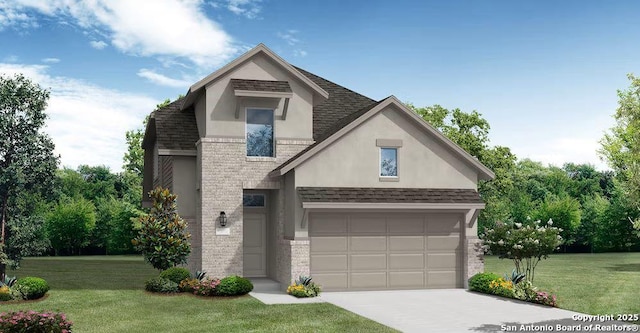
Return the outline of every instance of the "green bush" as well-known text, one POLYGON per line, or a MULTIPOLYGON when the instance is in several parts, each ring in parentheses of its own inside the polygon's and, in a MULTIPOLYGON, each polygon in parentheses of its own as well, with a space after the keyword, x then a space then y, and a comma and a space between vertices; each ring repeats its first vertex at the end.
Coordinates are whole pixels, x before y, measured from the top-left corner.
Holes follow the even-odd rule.
POLYGON ((186 268, 178 267, 172 267, 160 273, 160 277, 163 278, 170 280, 178 284, 182 281, 191 277, 190 273, 186 268))
POLYGON ((490 294, 493 293, 490 287, 491 282, 497 280, 502 277, 494 273, 477 273, 469 279, 469 290, 474 291, 490 294))
POLYGON ((150 279, 145 282, 145 290, 152 292, 163 293, 174 293, 179 292, 178 284, 168 279, 164 278, 158 276, 150 279))
POLYGON ((26 311, 7 312, 0 313, 0 332, 39 332, 56 333, 71 332, 73 323, 66 318, 65 314, 61 313, 45 312, 26 311))
POLYGON ((222 279, 219 284, 216 288, 216 294, 222 296, 228 296, 243 295, 248 293, 253 290, 253 286, 251 282, 247 279, 242 277, 236 276, 230 276, 222 279))
POLYGON ((14 286, 14 289, 17 290, 23 299, 28 300, 38 299, 44 296, 50 288, 48 284, 44 279, 36 277, 24 277, 17 280, 14 286))
POLYGON ((13 299, 13 297, 10 289, 9 286, 5 285, 4 285, 0 287, 0 301, 8 301, 13 299))
POLYGON ((537 295, 537 288, 533 286, 533 284, 529 281, 526 280, 519 283, 514 286, 514 297, 520 300, 531 302, 535 300, 537 295))

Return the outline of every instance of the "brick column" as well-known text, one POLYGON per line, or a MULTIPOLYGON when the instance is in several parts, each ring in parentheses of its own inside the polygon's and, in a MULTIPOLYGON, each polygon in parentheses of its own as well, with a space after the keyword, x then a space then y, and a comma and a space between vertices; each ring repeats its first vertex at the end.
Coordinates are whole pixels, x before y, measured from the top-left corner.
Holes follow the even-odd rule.
POLYGON ((468 279, 477 273, 484 271, 484 252, 482 248, 482 240, 475 236, 465 237, 463 247, 464 255, 464 262, 465 266, 464 271, 464 287, 468 288, 468 279))

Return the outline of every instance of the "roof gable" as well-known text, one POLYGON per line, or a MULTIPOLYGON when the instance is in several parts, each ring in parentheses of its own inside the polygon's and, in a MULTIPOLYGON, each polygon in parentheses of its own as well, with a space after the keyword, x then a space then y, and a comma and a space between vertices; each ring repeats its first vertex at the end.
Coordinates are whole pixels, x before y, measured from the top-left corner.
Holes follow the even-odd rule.
POLYGON ((274 170, 271 175, 275 176, 282 175, 293 169, 336 141, 369 119, 389 106, 393 106, 419 126, 423 130, 428 133, 440 143, 467 164, 477 171, 480 179, 493 179, 495 176, 493 172, 459 146, 449 139, 419 116, 409 109, 394 96, 390 96, 383 100, 359 111, 347 117, 333 126, 332 130, 327 131, 326 135, 319 139, 318 141, 290 159, 274 170))
POLYGON ((195 101, 197 93, 206 86, 215 81, 246 61, 259 54, 263 54, 270 59, 283 68, 293 76, 311 89, 315 95, 320 96, 322 100, 326 100, 330 94, 309 78, 301 73, 294 67, 265 46, 265 45, 261 43, 255 47, 234 60, 228 64, 202 79, 191 86, 188 91, 182 108, 190 107, 195 101))

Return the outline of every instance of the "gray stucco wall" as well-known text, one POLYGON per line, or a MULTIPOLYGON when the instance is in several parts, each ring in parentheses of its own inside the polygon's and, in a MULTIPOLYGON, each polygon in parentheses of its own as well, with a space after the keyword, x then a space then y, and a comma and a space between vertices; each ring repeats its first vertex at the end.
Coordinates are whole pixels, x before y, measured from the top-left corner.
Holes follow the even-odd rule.
POLYGON ((459 158, 413 123, 409 118, 394 107, 390 106, 376 115, 297 167, 295 177, 296 186, 374 187, 431 188, 476 188, 477 173, 459 158), (380 161, 380 148, 376 143, 376 139, 393 139, 402 141, 402 146, 398 148, 398 181, 386 182, 380 181, 379 173, 380 161))

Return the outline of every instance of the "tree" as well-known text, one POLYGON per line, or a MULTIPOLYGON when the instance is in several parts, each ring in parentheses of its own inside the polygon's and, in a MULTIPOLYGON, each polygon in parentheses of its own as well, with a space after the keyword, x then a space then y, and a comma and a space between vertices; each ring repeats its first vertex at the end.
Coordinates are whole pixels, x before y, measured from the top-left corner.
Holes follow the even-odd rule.
POLYGON ((103 199, 99 201, 96 209, 97 215, 95 232, 94 233, 94 243, 91 245, 97 245, 104 247, 106 254, 125 254, 134 253, 134 249, 131 241, 137 234, 134 228, 134 222, 142 213, 128 202, 111 198, 108 199, 103 199))
MULTIPOLYGON (((13 209, 13 214, 8 213, 12 210, 17 194, 25 192, 45 192, 51 188, 59 159, 53 155, 54 145, 50 138, 41 131, 46 119, 45 110, 49 96, 49 92, 26 78, 21 73, 11 78, 0 75, 0 226, 0 243, 6 251, 7 239, 6 227, 9 220, 29 213, 13 209)), ((0 279, 4 279, 6 261, 1 261, 0 266, 0 279)), ((9 260, 20 260, 16 255, 9 260)))
POLYGON ((151 264, 155 269, 164 270, 182 264, 186 263, 187 257, 191 251, 191 247, 189 242, 190 234, 186 232, 187 224, 177 213, 176 204, 177 195, 170 193, 169 189, 163 189, 158 187, 149 193, 153 203, 150 213, 146 215, 141 216, 139 220, 140 228, 137 237, 132 240, 132 243, 137 250, 143 253, 145 260, 151 264))
POLYGON ((96 217, 94 204, 83 198, 79 198, 73 199, 67 198, 58 203, 52 212, 48 214, 46 224, 46 231, 52 246, 58 253, 75 254, 79 254, 81 249, 89 245, 92 232, 95 227, 96 217))

